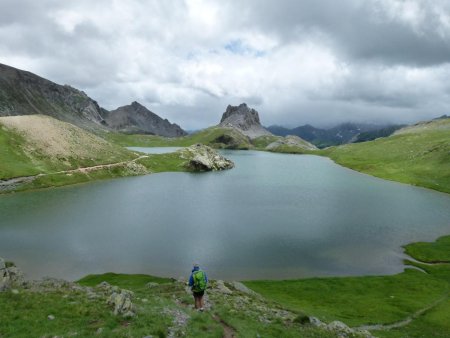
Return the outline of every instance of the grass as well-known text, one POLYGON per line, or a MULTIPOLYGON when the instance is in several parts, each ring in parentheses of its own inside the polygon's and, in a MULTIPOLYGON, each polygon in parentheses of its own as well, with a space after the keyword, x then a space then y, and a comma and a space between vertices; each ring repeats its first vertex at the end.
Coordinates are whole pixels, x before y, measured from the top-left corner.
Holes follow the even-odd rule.
POLYGON ((181 157, 180 153, 175 153, 157 154, 149 154, 147 157, 136 160, 135 163, 142 166, 140 171, 136 171, 125 164, 117 166, 87 172, 61 173, 50 173, 44 176, 39 176, 31 182, 23 184, 15 189, 15 191, 21 191, 46 188, 51 187, 58 187, 73 184, 87 183, 87 182, 132 176, 149 173, 170 172, 188 172, 192 170, 187 167, 187 160, 181 157))
POLYGON ((130 289, 143 288, 149 283, 156 283, 160 284, 173 282, 174 280, 171 278, 166 278, 158 277, 142 274, 121 274, 109 272, 109 273, 90 275, 84 277, 77 282, 81 285, 93 287, 104 281, 106 281, 112 285, 115 285, 125 289, 130 289))
POLYGON ((418 242, 409 244, 405 246, 405 252, 412 257, 420 261, 430 263, 434 263, 441 262, 450 263, 450 236, 445 236, 438 239, 434 242, 418 242))
MULTIPOLYGON (((70 133, 71 137, 64 140, 65 146, 73 149, 67 149, 67 156, 51 156, 45 152, 46 144, 50 142, 55 142, 55 139, 29 140, 26 134, 22 134, 14 129, 4 127, 0 119, 0 181, 18 177, 41 175, 30 182, 21 184, 13 187, 12 191, 19 191, 61 186, 98 180, 150 173, 189 171, 186 160, 180 153, 158 154, 153 154, 130 163, 131 160, 136 159, 139 155, 118 145, 106 142, 102 139, 79 128, 70 124, 59 121, 47 116, 33 116, 33 122, 39 123, 40 121, 55 134, 61 133, 62 135, 70 133), (113 163, 120 163, 117 165, 109 166, 89 171, 67 172, 61 172, 75 169, 113 163)), ((217 135, 220 131, 214 130, 208 135, 212 137, 217 135)), ((125 137, 139 137, 139 135, 121 135, 125 137)), ((0 189, 0 193, 11 190, 0 189)), ((31 122, 24 120, 23 124, 31 122)))
POLYGON ((306 149, 300 146, 294 145, 282 144, 268 151, 272 152, 290 154, 314 154, 315 151, 306 149))
MULTIPOLYGON (((314 278, 299 280, 271 281, 249 281, 244 283, 263 296, 261 298, 242 293, 226 283, 227 287, 233 290, 232 295, 215 291, 217 281, 211 281, 212 289, 207 291, 213 309, 204 313, 198 313, 192 310, 192 296, 185 291, 184 284, 171 279, 138 274, 126 274, 108 273, 83 277, 78 283, 83 286, 94 287, 103 281, 135 292, 133 302, 139 311, 136 317, 126 319, 114 316, 106 303, 106 297, 89 299, 84 291, 70 288, 46 292, 34 292, 20 288, 18 293, 0 292, 0 337, 26 337, 33 336, 46 337, 75 335, 84 337, 97 336, 98 329, 102 327, 101 337, 142 337, 148 335, 165 338, 173 325, 172 318, 173 311, 180 311, 188 316, 187 325, 179 329, 178 334, 188 337, 223 337, 224 324, 235 331, 238 337, 335 337, 334 333, 324 331, 315 327, 301 324, 304 313, 318 317, 326 322, 340 320, 351 326, 370 324, 387 324, 402 320, 412 315, 420 309, 435 305, 407 325, 396 329, 372 331, 374 335, 381 337, 450 337, 450 300, 448 296, 450 289, 450 264, 429 264, 407 261, 405 263, 424 270, 407 269, 402 273, 390 276, 375 276, 328 278, 314 278), (286 322, 277 317, 276 313, 287 309, 298 318, 286 322), (56 316, 54 320, 47 320, 49 314, 56 316)), ((431 260, 441 260, 450 250, 450 241, 448 236, 431 243, 412 243, 405 248, 414 248, 414 258, 427 257, 431 260)))
POLYGON ((155 154, 149 155, 149 157, 138 160, 137 163, 144 165, 151 173, 168 172, 184 172, 189 171, 186 165, 186 160, 181 157, 179 153, 173 152, 174 153, 155 154))
POLYGON ((409 269, 402 273, 394 276, 355 277, 333 278, 315 278, 302 280, 270 281, 256 281, 244 283, 249 287, 266 297, 279 303, 293 310, 302 310, 325 321, 340 320, 351 326, 380 323, 389 323, 401 320, 408 315, 427 305, 442 296, 443 290, 448 286, 446 282, 430 276, 425 275, 421 272, 409 269))
POLYGON ((135 135, 116 133, 105 133, 102 136, 109 141, 122 146, 149 147, 186 147, 194 144, 201 143, 215 148, 230 149, 249 149, 253 147, 248 138, 244 135, 231 128, 211 127, 193 134, 182 137, 174 138, 169 138, 152 135, 135 135))
MULTIPOLYGON (((412 321, 409 325, 394 330, 374 332, 376 336, 387 337, 450 337, 450 305, 448 297, 450 289, 450 264, 428 265, 407 261, 407 264, 417 267, 423 270, 407 269, 402 273, 390 276, 373 276, 329 278, 315 278, 300 280, 270 281, 249 281, 244 283, 249 287, 267 298, 293 310, 302 310, 311 315, 316 316, 326 321, 340 320, 352 326, 357 326, 371 324, 388 324, 403 320, 417 311, 444 297, 445 301, 412 321)), ((450 250, 450 235, 431 243, 414 243, 406 246, 406 250, 413 258, 428 261, 441 261, 448 257, 450 250)))
POLYGON ((63 149, 67 152, 62 156, 62 151, 58 154, 54 156, 45 153, 47 147, 52 146, 51 142, 57 142, 53 139, 43 139, 39 141, 31 141, 23 134, 14 129, 4 127, 0 119, 0 179, 6 179, 10 178, 35 175, 41 173, 52 173, 60 171, 92 166, 100 164, 107 164, 130 160, 136 157, 134 153, 114 144, 108 143, 101 139, 79 128, 68 123, 64 123, 46 116, 33 116, 33 121, 38 123, 42 120, 47 126, 53 122, 53 132, 63 135, 71 134, 71 139, 63 139, 66 144, 71 143, 72 149, 63 149))
POLYGON ((38 174, 42 169, 30 160, 30 158, 22 151, 25 140, 21 136, 16 133, 7 130, 0 125, 0 179, 3 179, 12 177, 27 176, 38 174))
POLYGON ((260 136, 254 139, 252 139, 252 143, 255 147, 255 148, 259 150, 263 150, 270 144, 280 139, 282 139, 282 137, 278 136, 266 135, 262 135, 264 136, 260 136))
POLYGON ((333 335, 316 328, 293 323, 288 325, 280 320, 261 321, 259 309, 266 307, 270 304, 263 300, 248 297, 236 291, 232 296, 210 291, 206 292, 215 306, 210 310, 200 314, 192 309, 193 297, 185 291, 184 284, 170 279, 138 274, 124 274, 108 273, 100 275, 90 275, 81 279, 78 283, 83 286, 94 287, 103 281, 133 291, 133 303, 137 309, 137 316, 130 318, 112 315, 112 310, 106 303, 107 295, 89 299, 84 291, 73 289, 61 289, 57 291, 35 292, 19 288, 19 293, 0 292, 0 337, 68 337, 73 336, 90 337, 94 336, 107 337, 142 337, 150 335, 154 337, 166 337, 171 331, 170 327, 178 326, 173 321, 173 313, 178 312, 187 316, 187 322, 176 330, 175 336, 221 338, 224 333, 224 325, 230 327, 241 337, 254 337, 259 335, 266 337, 333 337, 333 335), (248 305, 242 309, 241 299, 248 305), (49 315, 55 316, 55 320, 48 320, 49 315), (148 282, 155 283, 150 287, 146 286, 148 282))
POLYGON ((450 193, 450 119, 445 119, 422 124, 405 130, 405 132, 368 142, 344 145, 323 150, 316 153, 329 157, 339 164, 375 176, 382 178, 424 187, 444 192, 450 193))

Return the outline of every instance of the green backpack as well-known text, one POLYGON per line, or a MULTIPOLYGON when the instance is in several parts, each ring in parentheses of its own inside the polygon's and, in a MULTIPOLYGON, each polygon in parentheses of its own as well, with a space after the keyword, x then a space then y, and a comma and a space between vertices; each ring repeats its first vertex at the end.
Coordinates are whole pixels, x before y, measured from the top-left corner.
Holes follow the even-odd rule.
POLYGON ((193 273, 193 277, 194 283, 192 289, 195 292, 201 292, 205 290, 206 288, 207 283, 206 281, 206 277, 205 273, 201 270, 198 270, 193 273))

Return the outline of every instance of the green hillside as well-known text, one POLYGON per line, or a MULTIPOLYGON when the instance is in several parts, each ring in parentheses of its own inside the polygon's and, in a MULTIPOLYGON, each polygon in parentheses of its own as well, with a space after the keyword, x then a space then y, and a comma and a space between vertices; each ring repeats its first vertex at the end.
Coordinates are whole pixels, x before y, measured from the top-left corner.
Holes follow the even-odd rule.
POLYGON ((71 124, 57 120, 48 116, 40 115, 0 117, 0 179, 3 179, 47 173, 118 162, 131 160, 136 157, 134 153, 83 130, 71 124))
POLYGON ((450 193, 450 119, 440 119, 414 125, 400 130, 391 136, 364 143, 350 144, 328 148, 317 153, 329 157, 339 164, 368 174, 382 178, 429 188, 444 192, 450 193))
POLYGON ((19 116, 0 117, 0 193, 5 192, 66 185, 102 179, 161 172, 174 171, 196 171, 229 169, 230 165, 213 150, 204 146, 188 148, 172 153, 162 154, 146 154, 130 151, 69 123, 63 122, 44 115, 19 116), (207 167, 194 161, 197 155, 206 161, 207 167))
POLYGON ((184 147, 199 143, 205 144, 214 148, 225 149, 248 149, 252 148, 252 145, 247 137, 234 129, 230 128, 211 127, 190 135, 176 138, 168 138, 160 136, 150 135, 123 134, 121 133, 105 133, 101 135, 110 141, 123 146, 150 147, 184 147))

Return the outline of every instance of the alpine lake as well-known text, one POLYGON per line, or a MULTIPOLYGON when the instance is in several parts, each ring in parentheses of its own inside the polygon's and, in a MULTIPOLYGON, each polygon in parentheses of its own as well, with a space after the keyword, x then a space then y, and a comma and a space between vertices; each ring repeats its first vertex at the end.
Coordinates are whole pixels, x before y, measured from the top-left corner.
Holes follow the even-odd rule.
MULTIPOLYGON (((13 261, 26 272, 29 279, 50 276, 75 280, 88 274, 105 272, 138 273, 172 277, 188 276, 193 262, 199 262, 210 277, 228 280, 302 278, 301 277, 393 274, 404 270, 402 245, 417 241, 429 241, 450 233, 450 195, 368 176, 342 167, 325 158, 309 155, 291 155, 252 151, 220 151, 236 163, 235 169, 219 172, 197 173, 164 173, 110 180, 72 186, 11 194, 0 196, 0 256, 13 261)), ((161 148, 131 148, 145 152, 163 152, 173 149, 161 148)))

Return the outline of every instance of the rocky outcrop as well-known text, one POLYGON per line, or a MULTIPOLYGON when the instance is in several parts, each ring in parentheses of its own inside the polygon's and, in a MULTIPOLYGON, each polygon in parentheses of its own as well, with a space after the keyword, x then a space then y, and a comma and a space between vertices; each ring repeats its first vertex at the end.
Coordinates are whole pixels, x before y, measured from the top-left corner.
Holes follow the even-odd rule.
POLYGON ((124 317, 131 317, 135 315, 135 310, 132 301, 133 292, 123 289, 118 292, 113 292, 110 296, 108 300, 108 304, 112 306, 114 315, 121 315, 124 317))
POLYGON ((343 338, 359 337, 360 338, 375 338, 369 331, 361 329, 357 329, 351 328, 344 323, 340 321, 334 321, 328 324, 324 323, 315 317, 309 317, 309 323, 314 326, 321 328, 334 334, 338 337, 343 338))
POLYGON ((10 287, 10 282, 9 273, 6 267, 6 265, 3 259, 1 257, 0 259, 0 292, 6 290, 10 287))
POLYGON ((0 292, 8 290, 14 287, 19 287, 23 286, 24 282, 24 276, 22 271, 17 267, 13 264, 9 262, 5 262, 1 257, 0 259, 0 292))
POLYGON ((127 133, 138 133, 158 135, 168 137, 180 137, 188 134, 178 125, 170 122, 166 119, 163 119, 137 102, 133 102, 132 104, 120 107, 115 110, 105 113, 105 119, 108 126, 119 131, 127 133))
POLYGON ((93 129, 104 128, 105 121, 102 116, 103 111, 98 104, 85 93, 70 86, 66 85, 60 85, 38 76, 30 72, 20 70, 6 65, 0 64, 0 116, 10 116, 40 114, 48 115, 84 128, 93 129))
POLYGON ((243 103, 238 106, 234 106, 228 105, 228 106, 225 112, 222 116, 219 126, 224 127, 228 127, 238 129, 242 133, 250 138, 254 138, 265 135, 273 135, 261 125, 258 112, 254 109, 248 107, 246 103, 243 103))
POLYGON ((187 160, 186 165, 187 168, 194 171, 216 171, 230 169, 234 167, 234 163, 230 160, 222 156, 215 150, 210 147, 200 144, 196 144, 189 147, 178 150, 178 151, 183 159, 187 160))

